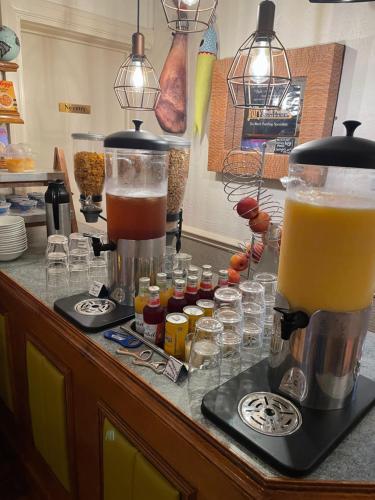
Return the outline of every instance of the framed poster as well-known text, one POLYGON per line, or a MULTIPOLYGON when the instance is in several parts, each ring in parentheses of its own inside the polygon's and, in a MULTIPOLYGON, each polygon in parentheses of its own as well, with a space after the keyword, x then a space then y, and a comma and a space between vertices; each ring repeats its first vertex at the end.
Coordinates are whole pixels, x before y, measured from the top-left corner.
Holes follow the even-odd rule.
POLYGON ((227 74, 232 62, 230 58, 216 61, 214 66, 210 116, 208 170, 218 172, 222 171, 224 159, 232 149, 243 150, 256 149, 265 142, 267 143, 265 163, 265 178, 277 179, 286 175, 288 170, 288 155, 295 145, 328 136, 332 133, 345 49, 344 45, 334 43, 296 49, 287 50, 291 73, 293 78, 291 87, 281 109, 272 111, 234 109, 227 85, 227 74))

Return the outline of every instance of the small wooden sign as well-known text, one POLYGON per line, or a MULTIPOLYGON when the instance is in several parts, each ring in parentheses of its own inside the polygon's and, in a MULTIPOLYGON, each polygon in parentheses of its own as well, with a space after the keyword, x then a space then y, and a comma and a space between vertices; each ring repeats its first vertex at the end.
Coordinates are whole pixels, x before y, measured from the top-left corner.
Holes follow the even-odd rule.
POLYGON ((84 114, 91 114, 91 105, 75 104, 63 102, 59 102, 59 112, 71 113, 84 114))

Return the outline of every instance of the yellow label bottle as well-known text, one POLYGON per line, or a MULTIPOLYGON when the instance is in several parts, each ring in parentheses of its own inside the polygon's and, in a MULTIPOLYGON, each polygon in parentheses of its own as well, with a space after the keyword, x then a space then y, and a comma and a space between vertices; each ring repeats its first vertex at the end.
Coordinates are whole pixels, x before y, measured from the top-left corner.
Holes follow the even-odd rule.
POLYGON ((150 285, 150 277, 141 277, 139 280, 139 294, 135 298, 134 303, 135 311, 136 331, 141 334, 144 334, 144 330, 143 311, 144 308, 148 303, 149 296, 148 289, 150 285))

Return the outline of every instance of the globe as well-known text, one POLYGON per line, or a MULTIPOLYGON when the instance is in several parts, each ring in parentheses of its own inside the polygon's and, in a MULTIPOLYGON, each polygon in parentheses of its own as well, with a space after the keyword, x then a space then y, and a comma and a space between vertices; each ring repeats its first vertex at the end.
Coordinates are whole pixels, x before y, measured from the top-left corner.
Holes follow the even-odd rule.
POLYGON ((15 32, 6 26, 0 26, 0 60, 5 61, 11 61, 17 57, 19 53, 20 49, 20 44, 19 39, 15 32))

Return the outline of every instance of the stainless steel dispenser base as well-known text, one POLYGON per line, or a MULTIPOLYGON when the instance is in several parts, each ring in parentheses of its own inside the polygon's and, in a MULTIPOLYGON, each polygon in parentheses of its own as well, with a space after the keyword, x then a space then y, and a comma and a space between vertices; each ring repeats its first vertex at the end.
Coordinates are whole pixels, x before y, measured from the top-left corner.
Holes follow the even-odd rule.
MULTIPOLYGON (((354 396, 364 341, 366 337, 370 308, 362 310, 342 313, 337 313, 326 311, 318 311, 311 315, 307 328, 295 330, 290 336, 289 340, 283 340, 281 336, 281 313, 275 312, 274 329, 271 341, 268 376, 271 390, 288 396, 304 407, 322 410, 342 409, 354 396)), ((289 309, 289 305, 282 295, 278 294, 276 298, 276 306, 289 309)))
POLYGON ((134 298, 138 292, 139 277, 147 276, 151 276, 151 282, 155 282, 156 274, 163 270, 165 254, 166 238, 164 236, 160 238, 147 240, 127 240, 121 239, 117 241, 116 250, 109 253, 109 267, 110 295, 117 303, 134 306, 134 298))

